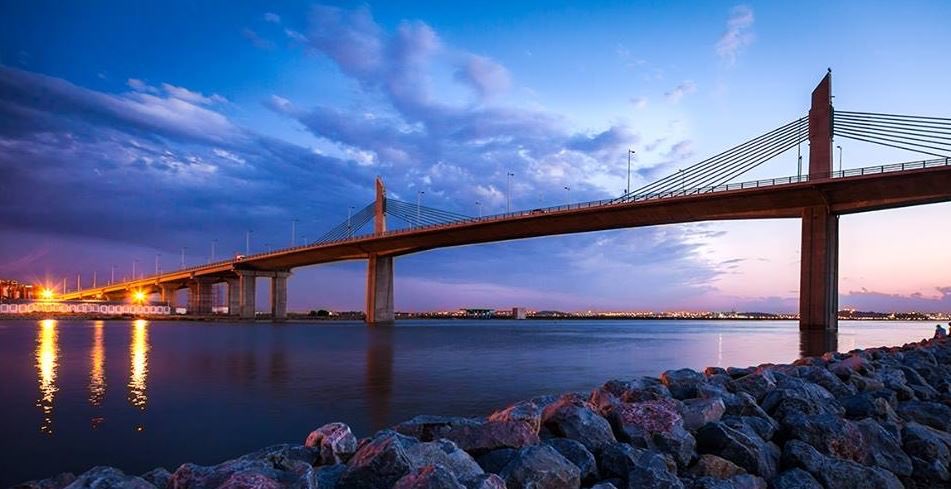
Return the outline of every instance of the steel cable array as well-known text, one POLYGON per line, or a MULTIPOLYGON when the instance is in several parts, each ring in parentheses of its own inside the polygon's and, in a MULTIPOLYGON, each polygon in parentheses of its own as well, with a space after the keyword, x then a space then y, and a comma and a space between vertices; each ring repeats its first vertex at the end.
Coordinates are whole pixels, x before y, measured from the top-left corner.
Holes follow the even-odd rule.
POLYGON ((723 152, 626 194, 614 202, 624 202, 684 191, 689 188, 715 187, 743 174, 808 139, 808 120, 804 117, 793 121, 723 152))
POLYGON ((951 153, 951 119, 933 117, 864 112, 836 111, 834 115, 834 135, 852 139, 940 157, 948 157, 951 153))
POLYGON ((387 198, 386 201, 386 214, 395 217, 408 224, 413 227, 443 224, 470 218, 464 215, 448 211, 387 198))
POLYGON ((374 203, 371 203, 356 213, 351 215, 347 220, 339 224, 316 240, 317 243, 329 242, 353 237, 362 228, 372 220, 374 216, 374 203))

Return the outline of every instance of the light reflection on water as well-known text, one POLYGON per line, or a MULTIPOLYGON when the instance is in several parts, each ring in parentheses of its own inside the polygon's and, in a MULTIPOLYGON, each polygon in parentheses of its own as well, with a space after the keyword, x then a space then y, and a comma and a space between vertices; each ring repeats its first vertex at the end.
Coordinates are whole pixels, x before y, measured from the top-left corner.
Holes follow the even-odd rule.
POLYGON ((115 465, 131 473, 142 473, 158 465, 173 469, 185 461, 213 463, 275 443, 300 442, 311 429, 330 421, 345 421, 360 437, 418 414, 483 415, 510 403, 538 395, 589 390, 609 379, 654 375, 670 368, 788 363, 800 355, 817 355, 829 350, 901 344, 932 335, 933 323, 843 323, 839 335, 800 335, 795 322, 666 321, 430 321, 400 322, 396 328, 370 329, 359 323, 219 323, 123 321, 0 321, 0 441, 0 487, 64 471, 81 472, 97 464, 115 465), (127 376, 127 395, 107 395, 108 388, 122 387, 114 380, 127 376), (36 419, 38 407, 40 430, 23 419, 36 419))

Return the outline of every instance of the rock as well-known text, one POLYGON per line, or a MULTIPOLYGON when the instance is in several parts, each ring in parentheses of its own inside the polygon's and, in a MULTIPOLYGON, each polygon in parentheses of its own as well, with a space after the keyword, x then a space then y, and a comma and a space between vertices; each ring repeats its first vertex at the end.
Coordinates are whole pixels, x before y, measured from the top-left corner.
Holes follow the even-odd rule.
POLYGON ((911 457, 913 468, 913 476, 917 479, 933 482, 948 481, 951 477, 948 468, 951 457, 948 446, 932 428, 915 423, 908 423, 902 433, 903 450, 911 457))
POLYGON ((461 481, 466 488, 467 489, 506 489, 506 483, 498 474, 484 474, 472 478, 461 481))
POLYGON ((305 446, 318 450, 319 454, 319 465, 345 463, 357 450, 357 442, 348 425, 340 422, 333 422, 320 427, 310 433, 305 441, 305 446))
POLYGON ((732 416, 749 416, 763 418, 778 428, 778 423, 767 413, 760 407, 755 398, 749 394, 744 392, 740 392, 735 394, 727 394, 722 397, 726 410, 724 414, 732 416))
POLYGON ((171 478, 171 473, 164 468, 160 467, 147 472, 140 477, 160 489, 166 489, 171 478))
POLYGON ((755 367, 747 367, 743 368, 735 367, 727 367, 726 372, 729 376, 735 379, 748 375, 752 373, 756 370, 755 367))
POLYGON ((678 412, 678 401, 665 399, 661 400, 618 405, 608 414, 608 418, 619 439, 626 441, 637 447, 648 449, 656 449, 673 456, 680 467, 687 467, 695 455, 696 443, 695 438, 683 427, 683 420, 678 412))
POLYGON ((779 385, 762 399, 761 407, 774 418, 781 422, 786 417, 792 415, 821 415, 825 414, 840 415, 843 411, 833 395, 817 384, 813 384, 799 379, 786 376, 782 378, 779 385))
POLYGON ((282 489, 284 485, 272 478, 260 473, 244 472, 231 474, 221 485, 217 486, 217 489, 282 489))
POLYGON ((620 403, 631 403, 671 398, 671 394, 668 388, 658 379, 650 377, 643 377, 629 381, 613 380, 609 381, 594 391, 589 402, 604 415, 614 405, 620 403))
POLYGON ((823 487, 814 477, 804 470, 798 468, 794 468, 783 472, 778 475, 769 482, 772 489, 823 489, 823 487))
POLYGON ((660 377, 661 382, 667 387, 674 398, 681 400, 699 397, 699 386, 707 382, 704 375, 691 369, 684 368, 676 370, 668 370, 662 373, 660 377))
POLYGON ((77 477, 72 473, 61 473, 53 477, 45 479, 29 481, 12 486, 11 489, 61 489, 75 481, 77 477))
POLYGON ((790 440, 784 446, 782 456, 783 466, 791 468, 801 468, 810 474, 827 489, 902 489, 903 485, 892 473, 878 467, 868 467, 852 461, 834 458, 823 455, 810 445, 798 440, 790 440))
POLYGON ((854 373, 866 375, 871 371, 870 365, 868 360, 858 355, 854 355, 834 363, 828 366, 829 370, 838 376, 843 379, 847 379, 854 373))
POLYGON ((536 488, 557 489, 576 489, 580 487, 580 472, 578 468, 562 456, 552 447, 548 445, 537 445, 520 449, 513 459, 504 467, 499 475, 505 480, 507 489, 532 489, 536 488))
POLYGON ((516 454, 518 450, 511 448, 501 448, 487 452, 481 455, 476 459, 481 468, 485 471, 498 474, 516 454))
POLYGON ((898 403, 897 413, 902 419, 926 425, 942 431, 951 431, 951 408, 944 404, 928 401, 906 401, 898 403))
POLYGON ((696 463, 689 469, 690 473, 698 477, 711 477, 715 479, 728 479, 734 476, 746 473, 746 470, 727 460, 712 454, 703 454, 698 459, 696 463))
POLYGON ((301 475, 318 462, 319 454, 317 450, 301 445, 280 444, 271 446, 243 456, 236 460, 235 463, 242 461, 259 461, 264 462, 265 466, 280 471, 293 473, 301 475))
POLYGON ((599 462, 599 469, 602 477, 619 479, 624 487, 632 489, 637 488, 657 488, 678 489, 684 486, 671 469, 662 455, 658 451, 639 449, 623 443, 618 443, 607 447, 603 450, 599 462))
POLYGON ((541 428, 541 418, 543 410, 549 405, 558 399, 554 396, 546 396, 532 399, 514 404, 502 410, 495 412, 489 416, 488 421, 504 423, 523 422, 529 425, 536 434, 541 428))
POLYGON ((742 377, 736 378, 730 383, 731 390, 735 392, 744 392, 750 395, 759 402, 772 390, 775 388, 775 378, 772 372, 768 369, 759 368, 751 373, 742 377))
POLYGON ((139 477, 131 475, 127 475, 117 468, 104 466, 98 466, 91 469, 77 477, 64 488, 73 489, 155 489, 155 486, 149 482, 139 477))
POLYGON ((613 483, 609 482, 602 482, 597 484, 596 484, 589 489, 619 489, 613 483))
POLYGON ((767 489, 767 484, 765 480, 761 478, 747 474, 742 474, 726 479, 718 479, 711 477, 702 477, 691 480, 688 487, 691 489, 767 489))
POLYGON ((599 479, 597 464, 596 460, 593 454, 586 449, 584 445, 576 441, 565 438, 557 438, 548 440, 544 443, 556 449, 559 453, 579 469, 582 483, 590 483, 599 479))
POLYGON ((389 487, 405 475, 414 467, 407 453, 407 449, 420 442, 389 430, 385 430, 376 434, 369 442, 362 444, 348 462, 348 467, 338 480, 337 489, 358 489, 384 487, 389 487))
POLYGON ((862 462, 868 455, 865 449, 865 441, 860 430, 852 421, 846 420, 834 415, 824 415, 812 416, 796 415, 787 417, 783 422, 783 431, 788 439, 797 439, 807 443, 816 449, 821 453, 839 458, 862 462))
POLYGON ((311 489, 334 489, 343 473, 347 470, 347 466, 344 464, 337 464, 333 465, 327 465, 317 468, 314 473, 314 477, 315 487, 311 489))
POLYGON ((718 421, 724 415, 726 408, 721 398, 709 398, 707 399, 691 399, 684 401, 681 413, 683 418, 685 428, 689 431, 695 431, 706 423, 718 421))
POLYGON ((825 368, 812 366, 801 366, 797 368, 800 379, 819 385, 832 394, 835 398, 839 398, 854 395, 857 391, 854 385, 845 383, 837 376, 825 368))
POLYGON ((900 477, 906 477, 911 475, 913 470, 912 461, 902 449, 900 441, 891 433, 883 428, 872 419, 864 419, 853 423, 862 436, 864 449, 866 456, 861 462, 867 465, 874 465, 885 469, 900 477))
POLYGON ((457 446, 474 455, 478 455, 499 448, 517 448, 540 443, 539 436, 529 423, 517 420, 489 421, 478 418, 448 417, 442 416, 418 416, 408 421, 400 424, 393 428, 396 432, 413 437, 425 442, 443 438, 453 441, 457 446))
POLYGON ((441 439, 436 441, 412 444, 405 448, 406 455, 410 461, 413 468, 417 469, 432 465, 437 465, 446 469, 455 477, 460 480, 472 478, 484 474, 483 470, 475 460, 466 452, 457 447, 452 441, 441 439))
POLYGON ((749 433, 749 430, 765 441, 771 440, 775 434, 777 430, 776 426, 772 423, 762 418, 750 416, 726 416, 720 419, 729 426, 735 429, 749 433))
POLYGON ((283 465, 275 466, 275 462, 267 458, 266 454, 280 452, 273 447, 213 466, 204 466, 188 463, 182 465, 173 473, 167 485, 167 489, 186 489, 210 487, 214 488, 227 487, 233 488, 242 487, 242 484, 252 484, 261 488, 306 486, 308 480, 313 477, 313 467, 303 461, 290 459, 279 460, 278 464, 287 463, 292 470, 287 470, 283 465))
POLYGON ((565 397, 546 407, 542 415, 542 425, 555 435, 571 439, 579 442, 592 451, 597 452, 606 445, 616 442, 610 423, 598 413, 594 411, 588 403, 571 397, 565 397))
POLYGON ((401 478, 393 485, 393 489, 467 489, 463 485, 459 483, 450 471, 439 465, 428 465, 415 469, 401 478))
POLYGON ((775 475, 777 468, 777 457, 764 440, 731 427, 721 421, 704 425, 697 433, 697 444, 699 452, 717 455, 734 463, 751 473, 768 479, 775 475))
POLYGON ((705 368, 703 374, 708 378, 718 375, 727 375, 727 370, 723 368, 719 367, 710 366, 705 368))

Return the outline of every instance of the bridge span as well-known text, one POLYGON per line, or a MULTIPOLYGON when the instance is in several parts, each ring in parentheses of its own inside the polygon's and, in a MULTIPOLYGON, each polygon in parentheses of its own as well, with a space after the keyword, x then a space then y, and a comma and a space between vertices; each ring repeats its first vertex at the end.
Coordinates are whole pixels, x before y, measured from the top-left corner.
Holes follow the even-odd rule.
POLYGON ((881 128, 895 122, 899 132, 922 118, 928 126, 947 119, 851 115, 847 113, 841 117, 841 133, 835 129, 840 120, 831 105, 831 72, 814 90, 808 120, 803 118, 619 198, 473 218, 427 208, 426 220, 418 207, 407 215, 406 204, 387 198, 383 182, 376 179, 376 199, 362 213, 364 221, 374 223, 370 234, 354 236, 349 218, 346 227, 318 242, 192 267, 128 281, 62 294, 63 299, 120 299, 136 292, 158 293, 174 307, 176 290, 188 288, 188 312, 196 314, 211 314, 213 284, 227 283, 229 314, 249 320, 255 316, 256 278, 270 278, 272 317, 278 320, 286 317, 287 277, 298 267, 349 260, 367 260, 366 323, 373 325, 394 321, 393 258, 432 249, 518 239, 605 230, 702 221, 791 218, 802 219, 800 326, 802 330, 833 330, 837 328, 838 260, 838 218, 845 214, 951 201, 951 161, 931 146, 892 138, 896 135, 881 128), (833 135, 915 150, 940 158, 832 172, 833 135), (805 140, 809 141, 808 174, 740 183, 724 183, 805 140), (387 231, 387 215, 410 221, 411 227, 387 231))

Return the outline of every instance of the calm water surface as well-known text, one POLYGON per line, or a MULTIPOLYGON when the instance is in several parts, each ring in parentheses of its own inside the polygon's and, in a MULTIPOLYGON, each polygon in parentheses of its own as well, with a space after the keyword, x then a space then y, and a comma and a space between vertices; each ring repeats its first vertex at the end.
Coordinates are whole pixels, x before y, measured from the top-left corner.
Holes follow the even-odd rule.
MULTIPOLYGON (((0 487, 62 471, 80 472, 96 464, 115 465, 131 473, 141 473, 160 465, 172 470, 183 462, 214 463, 275 443, 302 442, 309 430, 333 420, 347 421, 359 437, 418 414, 482 415, 512 402, 537 395, 591 389, 610 379, 656 374, 668 368, 752 365, 767 362, 790 362, 799 356, 801 347, 822 348, 801 340, 795 322, 669 321, 436 321, 402 322, 392 329, 368 329, 360 323, 298 323, 274 324, 120 321, 0 321, 0 487)), ((933 323, 847 322, 840 324, 838 350, 904 343, 932 335, 933 323)))

